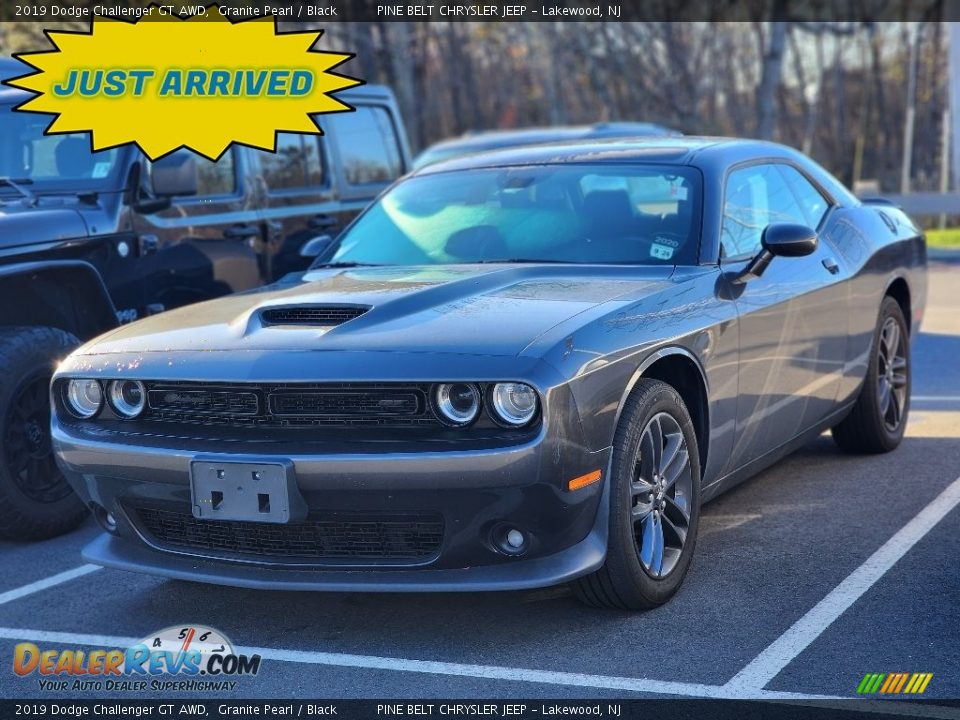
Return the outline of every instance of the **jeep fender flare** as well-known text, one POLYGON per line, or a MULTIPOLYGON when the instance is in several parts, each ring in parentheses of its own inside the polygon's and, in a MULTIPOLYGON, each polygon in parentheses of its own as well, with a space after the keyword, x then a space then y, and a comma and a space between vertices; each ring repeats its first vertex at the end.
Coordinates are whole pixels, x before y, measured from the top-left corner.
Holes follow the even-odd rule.
POLYGON ((18 263, 0 266, 0 327, 23 326, 43 326, 59 328, 75 335, 82 340, 87 340, 117 326, 118 322, 115 308, 101 276, 93 265, 79 260, 61 260, 18 263))

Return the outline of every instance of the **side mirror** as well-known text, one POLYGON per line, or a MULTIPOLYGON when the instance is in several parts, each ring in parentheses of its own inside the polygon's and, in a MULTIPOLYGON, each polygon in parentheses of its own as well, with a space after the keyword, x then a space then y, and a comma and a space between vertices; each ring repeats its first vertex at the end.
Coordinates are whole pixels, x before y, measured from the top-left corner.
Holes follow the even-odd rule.
POLYGON ((177 196, 187 196, 196 195, 198 188, 198 172, 195 157, 187 151, 181 151, 170 154, 152 163, 150 174, 150 188, 153 195, 159 198, 169 198, 177 196))
POLYGON ((325 234, 313 238, 304 243, 299 250, 299 256, 307 258, 315 258, 328 248, 333 241, 333 236, 325 234))
POLYGON ((769 224, 764 230, 761 239, 762 247, 774 256, 789 257, 798 257, 812 254, 818 246, 818 237, 815 231, 804 225, 783 223, 769 224))
POLYGON ((804 225, 785 223, 772 223, 765 228, 761 237, 761 251, 753 258, 745 269, 733 278, 734 284, 742 284, 759 277, 764 273, 774 257, 799 257, 812 254, 818 246, 818 237, 815 231, 804 225))

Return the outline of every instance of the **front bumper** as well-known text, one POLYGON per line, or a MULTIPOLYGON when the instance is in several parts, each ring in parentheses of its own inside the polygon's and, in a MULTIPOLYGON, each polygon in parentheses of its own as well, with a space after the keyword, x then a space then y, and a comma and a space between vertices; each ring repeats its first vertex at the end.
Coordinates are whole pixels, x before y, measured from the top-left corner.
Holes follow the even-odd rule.
POLYGON ((84 549, 84 558, 99 565, 181 579, 263 589, 355 591, 444 591, 524 589, 559 584, 591 572, 604 562, 607 538, 606 484, 611 449, 589 452, 567 428, 554 434, 545 429, 525 444, 483 450, 410 452, 328 452, 271 444, 252 455, 221 446, 212 454, 209 440, 118 437, 61 424, 54 419, 53 436, 60 466, 83 501, 108 509, 118 520, 117 535, 102 535, 84 549), (431 514, 442 519, 443 535, 435 554, 415 559, 311 559, 223 552, 206 547, 174 546, 155 537, 140 520, 139 508, 174 509, 183 517, 191 516, 189 463, 199 456, 218 456, 223 460, 292 461, 298 487, 311 513, 340 513, 359 518, 431 514), (497 548, 494 539, 498 527, 518 527, 529 539, 522 555, 510 555, 497 548), (603 469, 602 481, 573 492, 565 490, 567 481, 596 469, 603 469))

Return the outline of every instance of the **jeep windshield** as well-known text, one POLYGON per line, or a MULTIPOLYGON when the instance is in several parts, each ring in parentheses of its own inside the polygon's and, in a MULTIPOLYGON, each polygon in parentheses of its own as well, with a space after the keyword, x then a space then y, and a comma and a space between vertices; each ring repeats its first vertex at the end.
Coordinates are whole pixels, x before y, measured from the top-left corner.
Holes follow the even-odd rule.
POLYGON ((459 263, 509 263, 696 264, 698 254, 701 183, 699 172, 688 166, 604 164, 551 165, 474 169, 413 176, 398 183, 349 227, 313 266, 454 264, 459 263))
MULTIPOLYGON (((13 112, 11 105, 0 105, 0 176, 33 193, 56 192, 94 192, 116 189, 120 186, 119 165, 122 150, 115 148, 95 153, 91 152, 89 134, 83 133, 44 136, 44 131, 51 121, 51 116, 22 112, 13 112)), ((8 183, 0 182, 0 196, 17 195, 19 191, 8 183)))

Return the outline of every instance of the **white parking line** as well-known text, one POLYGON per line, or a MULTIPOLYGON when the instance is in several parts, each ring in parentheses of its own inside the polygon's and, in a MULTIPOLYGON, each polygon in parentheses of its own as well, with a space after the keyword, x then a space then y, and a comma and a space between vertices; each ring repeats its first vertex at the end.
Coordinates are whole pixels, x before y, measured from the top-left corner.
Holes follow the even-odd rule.
MULTIPOLYGON (((467 664, 351 654, 292 650, 278 648, 237 646, 235 651, 246 654, 259 654, 263 659, 284 662, 372 670, 439 675, 596 689, 619 690, 640 693, 705 698, 735 698, 725 686, 612 676, 597 675, 496 666, 467 664)), ((74 633, 0 627, 0 639, 113 648, 125 648, 139 642, 139 638, 74 633)), ((768 699, 807 700, 834 700, 838 697, 752 689, 746 697, 768 699)))
POLYGON ((911 398, 911 402, 930 403, 960 403, 960 396, 923 396, 913 395, 911 398))
POLYGON ((0 606, 32 594, 88 574, 101 569, 100 565, 86 564, 57 574, 0 594, 0 606))
POLYGON ((947 514, 960 503, 960 478, 958 478, 825 597, 730 680, 724 687, 736 695, 749 695, 765 686, 814 641, 857 600, 865 593, 947 514))

